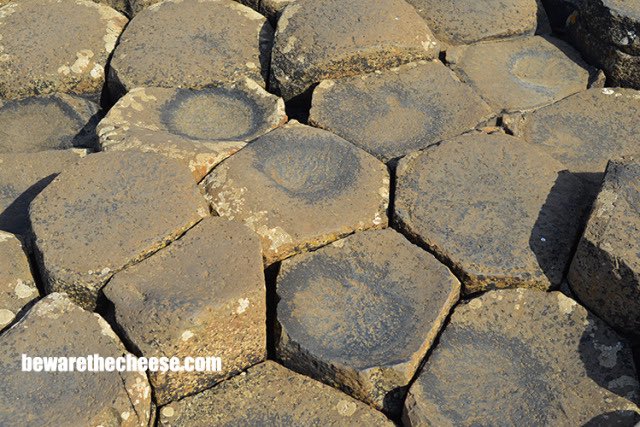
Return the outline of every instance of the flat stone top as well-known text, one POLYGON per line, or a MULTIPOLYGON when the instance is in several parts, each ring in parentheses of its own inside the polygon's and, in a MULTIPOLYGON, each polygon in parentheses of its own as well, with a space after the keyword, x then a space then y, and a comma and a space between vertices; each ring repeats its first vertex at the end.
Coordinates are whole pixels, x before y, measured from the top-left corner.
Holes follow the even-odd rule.
POLYGON ((397 170, 396 217, 404 228, 451 262, 468 279, 463 282, 467 291, 477 291, 486 287, 522 285, 547 288, 551 285, 560 285, 571 248, 578 236, 580 220, 585 207, 582 184, 577 177, 563 171, 565 167, 527 142, 506 135, 473 133, 453 139, 401 160, 397 170))
POLYGON ((456 136, 473 128, 493 115, 488 105, 469 87, 458 80, 452 72, 439 62, 420 62, 405 65, 393 70, 345 79, 324 81, 313 91, 313 102, 309 120, 313 125, 332 131, 385 162, 425 147, 441 140, 456 136))
POLYGON ((159 426, 213 425, 261 425, 284 426, 302 425, 343 426, 390 426, 394 425, 383 414, 372 409, 368 406, 330 387, 288 370, 274 362, 268 361, 250 369, 246 372, 201 393, 170 404, 161 409, 159 417, 159 426))
POLYGON ((127 353, 123 345, 105 320, 97 314, 83 310, 74 304, 63 294, 53 293, 41 300, 18 322, 0 336, 0 373, 3 379, 0 396, 0 410, 5 424, 10 425, 68 425, 71 419, 74 424, 97 425, 145 426, 150 422, 151 400, 151 390, 144 374, 129 372, 21 372, 21 354, 32 356, 84 356, 98 354, 103 357, 118 357, 127 353))
POLYGON ((412 388, 407 403, 405 417, 410 417, 415 425, 462 425, 512 425, 524 422, 536 425, 582 425, 603 414, 616 411, 623 425, 633 425, 634 416, 640 416, 640 410, 632 401, 638 399, 638 383, 629 346, 603 322, 574 301, 559 293, 517 289, 489 292, 455 308, 449 324, 441 336, 438 344, 412 388))
POLYGON ((538 6, 536 0, 492 0, 480 2, 476 0, 408 0, 408 3, 414 6, 420 15, 424 18, 439 40, 453 45, 470 44, 484 40, 488 40, 525 34, 533 35, 537 27, 537 20, 538 6))
POLYGON ((57 278, 80 280, 75 274, 88 281, 103 281, 116 271, 177 235, 208 214, 205 202, 187 169, 178 163, 156 154, 111 152, 89 155, 57 177, 31 204, 30 217, 38 249, 42 254, 49 274, 57 278))
POLYGON ((277 318, 289 340, 295 342, 315 357, 327 363, 347 366, 357 370, 416 362, 423 356, 452 305, 457 300, 460 284, 450 271, 430 254, 413 245, 400 234, 391 229, 358 233, 309 254, 300 255, 283 262, 277 282, 277 290, 279 298, 277 318))
POLYGON ((574 95, 559 102, 526 115, 523 124, 514 133, 527 141, 537 145, 541 149, 568 167, 572 172, 577 173, 595 186, 599 186, 608 160, 615 157, 640 153, 640 91, 621 88, 595 88, 574 95))
POLYGON ((14 0, 0 9, 0 82, 0 97, 7 99, 20 98, 33 95, 63 92, 96 94, 100 92, 104 83, 104 68, 120 34, 128 21, 125 16, 107 6, 84 0, 14 0))
POLYGON ((95 129, 97 119, 98 105, 79 97, 61 94, 51 96, 34 97, 4 102, 0 100, 0 152, 6 153, 19 152, 30 152, 77 147, 94 147, 96 142, 95 129))
POLYGON ((142 262, 115 275, 104 289, 105 296, 115 304, 119 323, 125 325, 129 337, 139 346, 149 343, 164 343, 179 340, 186 326, 197 326, 209 310, 234 303, 233 310, 242 310, 241 299, 246 306, 256 301, 244 300, 247 294, 261 291, 264 299, 264 275, 259 237, 243 224, 221 218, 209 217, 200 222, 177 241, 142 262), (146 313, 143 319, 137 315, 141 312, 146 313))
POLYGON ((448 51, 447 60, 453 62, 452 66, 465 82, 469 83, 493 108, 507 112, 532 110, 553 103, 573 94, 587 89, 592 69, 582 60, 580 56, 571 46, 557 39, 536 36, 500 41, 483 43, 448 51))
POLYGON ((251 9, 232 0, 168 0, 151 6, 136 15, 122 36, 110 64, 109 85, 111 91, 121 95, 135 87, 144 86, 199 88, 243 80, 248 77, 264 87, 268 69, 269 53, 273 30, 264 17, 251 9))
POLYGON ((635 21, 640 21, 640 3, 636 1, 622 0, 586 0, 587 3, 598 3, 610 10, 612 14, 619 15, 624 18, 635 21))

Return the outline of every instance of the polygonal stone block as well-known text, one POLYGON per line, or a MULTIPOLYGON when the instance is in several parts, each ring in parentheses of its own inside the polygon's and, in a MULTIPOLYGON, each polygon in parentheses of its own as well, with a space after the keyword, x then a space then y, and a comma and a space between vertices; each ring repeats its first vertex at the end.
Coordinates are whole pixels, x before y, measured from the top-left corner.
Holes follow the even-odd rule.
POLYGON ((623 161, 613 161, 608 166, 602 189, 596 200, 584 233, 577 249, 569 274, 569 280, 572 288, 579 300, 600 317, 614 327, 624 332, 640 336, 640 163, 630 158, 623 161))
POLYGON ((242 221, 259 234, 262 240, 264 260, 267 265, 303 251, 319 247, 355 231, 385 227, 387 223, 386 211, 389 199, 389 176, 384 164, 341 138, 326 131, 292 122, 259 138, 215 168, 201 183, 214 210, 221 216, 242 221))
POLYGON ((631 55, 640 55, 640 3, 636 1, 612 0, 584 0, 580 13, 581 20, 584 24, 590 34, 594 35, 607 44, 612 46, 621 51, 631 55))
POLYGON ((81 97, 63 94, 56 94, 42 97, 30 97, 26 99, 0 102, 0 153, 33 152, 80 147, 92 148, 96 146, 97 140, 95 129, 99 117, 97 105, 81 97))
POLYGON ((154 372, 149 375, 159 405, 203 390, 265 359, 266 355, 266 298, 260 242, 257 235, 240 223, 212 217, 205 219, 189 231, 179 240, 147 259, 115 275, 104 290, 105 295, 114 305, 117 325, 134 347, 147 357, 220 357, 222 364, 222 372, 154 372))
POLYGON ((330 387, 290 371, 272 361, 267 361, 209 390, 163 407, 160 412, 159 425, 169 427, 203 425, 306 426, 394 426, 385 416, 364 404, 330 387))
POLYGON ((264 15, 270 19, 274 20, 278 19, 281 15, 284 9, 289 5, 296 2, 298 0, 260 0, 259 11, 264 15))
POLYGON ((32 200, 63 170, 73 165, 87 154, 86 150, 75 149, 67 150, 52 150, 33 153, 0 153, 0 229, 27 237, 30 233, 29 212, 29 206, 32 200))
POLYGON ((339 0, 298 0, 286 8, 279 19, 273 47, 270 78, 273 87, 277 88, 283 97, 288 100, 307 91, 313 84, 328 79, 353 76, 381 69, 390 68, 412 61, 437 57, 439 53, 439 46, 426 24, 411 6, 402 0, 381 0, 374 2, 366 0, 354 0, 347 2, 339 0))
POLYGON ((0 330, 13 321, 18 313, 24 309, 35 299, 40 295, 33 279, 28 259, 21 242, 15 235, 0 231, 0 330))
POLYGON ((571 96, 554 104, 521 116, 505 117, 504 122, 515 135, 535 145, 562 163, 584 180, 591 191, 597 192, 602 180, 602 175, 610 158, 638 153, 640 144, 640 92, 631 89, 609 88, 594 88, 571 96))
POLYGON ((428 247, 449 265, 462 281, 466 292, 470 293, 489 289, 521 286, 547 289, 559 286, 570 261, 572 247, 577 240, 588 200, 580 180, 565 170, 564 166, 532 145, 507 135, 474 133, 462 136, 402 159, 398 166, 395 209, 395 221, 410 235, 428 247))
POLYGON ((445 139, 456 136, 475 127, 493 116, 491 109, 471 88, 459 81, 452 72, 439 62, 419 62, 405 65, 393 70, 340 80, 325 80, 314 90, 309 122, 316 126, 333 132, 386 162, 445 139))
POLYGON ((490 40, 521 35, 533 35, 538 25, 538 5, 536 0, 492 0, 480 2, 473 0, 408 0, 409 4, 413 5, 432 30, 438 39, 451 45, 470 44, 485 40, 490 40))
POLYGON ((85 0, 13 0, 0 9, 0 98, 8 99, 62 92, 99 96, 105 81, 105 67, 120 34, 128 21, 126 17, 110 7, 85 0))
POLYGON ((508 112, 532 110, 555 102, 580 91, 587 89, 592 75, 596 72, 581 59, 580 55, 564 42, 553 38, 536 36, 473 45, 456 48, 447 52, 447 60, 452 63, 453 69, 461 76, 462 80, 470 84, 495 110, 508 112))
POLYGON ((47 292, 65 292, 78 304, 85 308, 93 308, 101 288, 114 273, 159 249, 191 227, 208 214, 205 202, 193 181, 191 174, 177 162, 156 154, 115 152, 94 154, 86 157, 60 175, 31 202, 30 219, 35 237, 36 253, 47 292))
POLYGON ((432 343, 451 308, 457 301, 461 285, 450 271, 430 254, 413 245, 395 230, 386 230, 359 233, 308 254, 300 255, 283 262, 277 281, 279 338, 276 351, 279 359, 288 367, 343 390, 351 395, 388 413, 398 415, 407 386, 432 343))
POLYGON ((151 6, 140 13, 133 19, 122 36, 111 60, 108 81, 110 93, 118 98, 133 88, 143 86, 194 88, 198 89, 226 84, 250 78, 264 87, 268 69, 273 30, 265 17, 245 6, 231 0, 168 0, 151 6))
MULTIPOLYGON (((137 427, 153 426, 154 406, 149 385, 144 372, 89 372, 89 361, 81 368, 74 364, 74 371, 54 372, 37 371, 33 372, 22 371, 22 355, 30 357, 63 357, 74 358, 98 355, 103 358, 124 356, 128 353, 107 322, 97 314, 88 312, 77 306, 65 294, 53 293, 40 301, 18 322, 0 336, 0 374, 3 379, 0 389, 0 409, 3 425, 77 425, 137 427)), ((65 368, 59 358, 53 366, 65 368)), ((91 362, 93 369, 100 366, 98 362, 91 362)), ((38 369, 33 361, 31 369, 38 369)))
POLYGON ((405 405, 403 420, 405 426, 450 425, 631 425, 640 420, 640 409, 635 405, 640 393, 630 347, 603 322, 575 302, 560 293, 518 289, 489 292, 455 308, 453 314, 438 343, 410 390, 405 405))
POLYGON ((284 101, 270 94, 250 79, 236 85, 200 90, 153 88, 136 88, 120 99, 98 126, 102 151, 130 151, 156 152, 183 162, 189 167, 198 182, 217 164, 244 146, 248 142, 286 122, 284 101))

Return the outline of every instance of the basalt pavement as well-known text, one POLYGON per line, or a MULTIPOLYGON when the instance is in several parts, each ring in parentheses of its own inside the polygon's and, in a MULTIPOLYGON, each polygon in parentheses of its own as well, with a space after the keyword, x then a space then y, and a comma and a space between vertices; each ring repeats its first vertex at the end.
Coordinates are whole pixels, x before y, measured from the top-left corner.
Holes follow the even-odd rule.
POLYGON ((633 426, 640 421, 640 171, 640 2, 631 0, 163 0, 0 0, 0 426, 254 426, 510 426, 633 426), (21 372, 21 356, 219 356, 223 364, 219 372, 21 372))

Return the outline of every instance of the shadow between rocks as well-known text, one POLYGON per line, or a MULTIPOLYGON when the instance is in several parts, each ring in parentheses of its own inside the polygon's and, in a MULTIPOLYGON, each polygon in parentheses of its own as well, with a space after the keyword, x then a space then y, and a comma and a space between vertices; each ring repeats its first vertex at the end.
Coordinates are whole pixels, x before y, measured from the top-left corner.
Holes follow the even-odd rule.
MULTIPOLYGON (((29 210, 30 204, 40 192, 44 190, 58 174, 53 174, 41 179, 19 195, 15 200, 0 213, 0 229, 15 234, 22 235, 29 241, 31 234, 31 225, 29 219, 29 210)), ((15 189, 10 186, 0 186, 0 196, 9 198, 15 193, 15 189)))

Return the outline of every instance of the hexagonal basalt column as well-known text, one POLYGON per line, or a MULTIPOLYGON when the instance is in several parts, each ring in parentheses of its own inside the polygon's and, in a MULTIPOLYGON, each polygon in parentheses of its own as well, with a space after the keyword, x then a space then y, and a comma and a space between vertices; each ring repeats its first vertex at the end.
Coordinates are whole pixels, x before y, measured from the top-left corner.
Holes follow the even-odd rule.
POLYGON ((123 34, 111 61, 108 79, 110 92, 118 98, 135 87, 146 86, 192 88, 202 88, 226 84, 251 78, 264 87, 269 67, 270 48, 274 31, 265 17, 245 6, 231 0, 168 0, 149 7, 136 16, 123 34))
POLYGON ((577 240, 588 201, 580 179, 564 170, 564 166, 530 144, 507 135, 474 133, 462 136, 402 159, 398 167, 394 221, 409 234, 432 250, 452 268, 461 279, 467 293, 496 288, 527 286, 544 289, 559 287, 570 259, 572 247, 577 240))
POLYGON ((434 339, 459 294, 460 284, 447 268, 426 252, 409 242, 396 231, 387 230, 358 233, 309 254, 300 255, 283 262, 277 283, 279 339, 277 345, 277 356, 286 366, 337 387, 385 412, 396 415, 400 412, 402 400, 408 384, 434 339))
POLYGON ((491 109, 472 89, 458 80, 452 72, 439 62, 420 62, 405 65, 393 70, 352 78, 324 81, 313 91, 313 101, 309 122, 316 126, 333 132, 386 162, 445 139, 456 136, 475 127, 493 116, 491 109))
POLYGON ((294 426, 394 426, 385 416, 364 404, 330 387, 317 382, 307 377, 294 373, 271 361, 267 361, 211 389, 163 407, 160 412, 159 425, 168 427, 203 425, 294 426))
POLYGON ((120 99, 98 126, 102 151, 130 151, 156 152, 185 162, 198 182, 217 164, 241 148, 248 142, 283 124, 287 119, 283 100, 268 93, 251 79, 235 85, 200 90, 153 88, 136 88, 120 99))
POLYGON ((13 321, 18 313, 20 312, 40 295, 33 279, 28 259, 21 242, 15 235, 0 231, 0 330, 13 321))
POLYGON ((84 308, 94 308, 101 287, 114 273, 150 254, 181 234, 208 214, 206 204, 188 171, 177 162, 156 154, 142 153, 101 153, 88 156, 56 178, 31 204, 30 219, 36 239, 36 250, 47 291, 63 291, 84 308))
POLYGON ((640 393, 630 347, 603 322, 572 300, 557 292, 550 293, 520 289, 489 292, 455 308, 450 321, 408 395, 403 416, 404 426, 442 425, 614 425, 631 425, 640 420, 640 409, 635 405, 640 393))
POLYGON ((222 372, 156 372, 148 374, 159 405, 205 389, 265 359, 266 355, 266 300, 261 248, 258 236, 242 224, 220 218, 206 218, 177 241, 144 261, 115 275, 104 290, 106 297, 114 304, 116 322, 133 346, 147 357, 217 357, 221 358, 222 372))
POLYGON ((591 79, 595 77, 596 70, 587 65, 576 51, 564 42, 557 39, 536 36, 509 40, 484 43, 452 49, 447 52, 447 59, 463 80, 475 88, 478 92, 494 109, 508 112, 532 110, 553 103, 573 94, 587 89, 591 79))
POLYGON ((202 184, 213 207, 219 215, 244 222, 261 236, 265 261, 267 265, 303 251, 316 248, 355 231, 387 226, 386 212, 389 198, 389 177, 385 165, 346 141, 328 132, 293 122, 258 139, 214 169, 202 184))
POLYGON ((14 0, 0 8, 0 98, 14 99, 57 92, 66 92, 99 96, 105 81, 105 67, 119 36, 128 20, 125 16, 107 6, 84 0, 14 0))
POLYGON ((373 2, 366 0, 353 0, 346 2, 339 0, 298 0, 284 9, 278 23, 272 55, 271 82, 287 100, 304 93, 314 84, 326 79, 358 75, 380 69, 389 68, 412 61, 437 57, 439 53, 439 46, 426 24, 411 6, 402 0, 380 0, 373 2))
POLYGON ((571 288, 579 299, 589 308, 612 326, 626 333, 640 335, 640 163, 630 158, 623 161, 614 161, 609 164, 602 189, 595 202, 590 218, 575 255, 569 274, 571 288))

